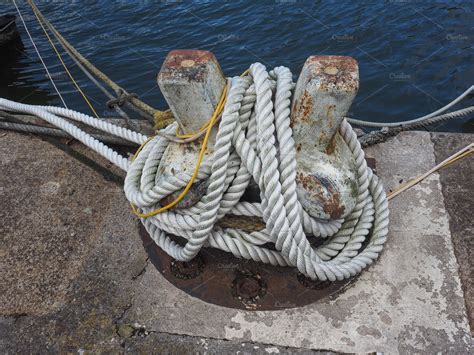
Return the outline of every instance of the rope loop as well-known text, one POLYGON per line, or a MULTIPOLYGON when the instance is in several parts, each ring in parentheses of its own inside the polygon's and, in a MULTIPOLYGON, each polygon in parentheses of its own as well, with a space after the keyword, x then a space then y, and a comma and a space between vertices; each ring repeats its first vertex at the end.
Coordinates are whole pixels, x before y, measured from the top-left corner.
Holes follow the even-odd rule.
POLYGON ((132 98, 138 98, 138 95, 134 93, 128 93, 122 89, 118 89, 118 91, 117 98, 108 100, 106 104, 108 108, 112 109, 116 106, 122 107, 126 102, 130 102, 132 98))

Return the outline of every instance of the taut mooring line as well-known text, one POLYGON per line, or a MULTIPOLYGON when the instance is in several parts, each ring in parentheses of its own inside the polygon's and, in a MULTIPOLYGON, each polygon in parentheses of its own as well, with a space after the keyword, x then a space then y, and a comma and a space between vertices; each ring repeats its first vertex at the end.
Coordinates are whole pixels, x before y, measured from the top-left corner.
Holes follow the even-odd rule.
POLYGON ((68 108, 68 107, 64 100, 53 79, 41 55, 29 31, 21 13, 17 5, 15 0, 13 0, 13 3, 21 20, 26 32, 44 68, 55 90, 58 95, 64 106, 64 107, 68 108))

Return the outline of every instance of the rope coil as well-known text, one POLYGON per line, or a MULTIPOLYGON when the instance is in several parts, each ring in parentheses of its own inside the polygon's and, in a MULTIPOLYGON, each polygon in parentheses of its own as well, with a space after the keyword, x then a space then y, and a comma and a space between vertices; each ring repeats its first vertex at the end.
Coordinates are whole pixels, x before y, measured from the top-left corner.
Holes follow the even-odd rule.
MULTIPOLYGON (((367 166, 356 135, 347 121, 343 121, 339 132, 354 156, 357 167, 358 196, 356 206, 345 220, 317 220, 303 210, 296 194, 296 174, 295 147, 290 126, 290 105, 294 85, 290 69, 278 67, 268 73, 262 64, 256 63, 251 66, 248 74, 232 79, 219 124, 212 158, 204 160, 196 173, 196 181, 209 180, 207 191, 198 203, 186 209, 170 209, 140 219, 156 244, 174 258, 185 262, 196 256, 202 247, 214 247, 229 252, 238 257, 276 265, 297 267, 301 273, 313 279, 336 281, 352 277, 373 262, 382 250, 388 231, 388 203, 382 184, 367 166), (226 215, 242 215, 263 218, 265 229, 250 232, 235 228, 221 228, 215 224, 226 215), (252 178, 260 188, 261 203, 251 203, 240 200, 252 178), (325 238, 324 244, 314 249, 308 239, 313 237, 325 238), (187 241, 183 247, 170 238, 169 234, 184 237, 187 241)), ((165 197, 186 187, 192 178, 191 174, 181 173, 165 178, 159 174, 158 167, 165 150, 172 140, 166 138, 176 133, 177 122, 160 131, 160 135, 150 138, 135 132, 65 108, 25 105, 0 98, 1 108, 35 115, 62 129, 127 172, 124 187, 126 198, 145 215, 160 208, 159 202, 165 197), (142 145, 134 160, 130 161, 71 123, 66 118, 82 122, 100 130, 142 145)), ((212 126, 210 122, 205 132, 209 133, 212 126)))
MULTIPOLYGON (((197 180, 209 179, 209 186, 206 193, 197 204, 188 209, 171 210, 141 219, 146 229, 157 244, 175 259, 188 262, 205 246, 216 247, 240 257, 271 264, 296 266, 301 273, 313 279, 334 281, 352 277, 375 260, 382 249, 388 230, 388 205, 382 185, 365 163, 364 154, 350 126, 345 120, 341 127, 340 133, 351 150, 357 163, 359 194, 356 207, 346 220, 321 221, 313 218, 304 211, 296 196, 296 175, 295 148, 290 127, 290 101, 293 85, 291 72, 287 68, 279 67, 268 73, 263 65, 257 63, 251 66, 249 76, 233 78, 232 83, 217 134, 212 161, 202 165, 197 180), (250 233, 237 229, 223 229, 216 226, 216 222, 227 214, 262 217, 266 224, 266 229, 250 233), (252 177, 259 184, 262 203, 239 202, 252 177), (306 235, 328 238, 321 247, 312 249, 306 235), (187 238, 187 243, 181 247, 167 235, 171 234, 187 238), (264 243, 273 243, 276 250, 263 247, 264 243), (369 244, 361 248, 367 238, 369 244)), ((169 142, 161 137, 156 137, 149 141, 131 164, 126 177, 124 190, 128 200, 146 213, 155 210, 164 197, 183 188, 190 179, 189 174, 179 174, 164 180, 158 175, 158 167, 162 156, 169 142)), ((176 123, 166 128, 171 132, 176 129, 176 123)))

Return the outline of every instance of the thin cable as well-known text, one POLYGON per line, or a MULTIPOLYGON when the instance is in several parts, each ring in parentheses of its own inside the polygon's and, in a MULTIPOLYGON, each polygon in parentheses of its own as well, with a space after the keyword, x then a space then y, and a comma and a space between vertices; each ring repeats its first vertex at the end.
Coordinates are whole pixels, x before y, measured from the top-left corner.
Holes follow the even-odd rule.
POLYGON ((99 118, 98 114, 91 103, 74 78, 70 72, 67 66, 63 60, 61 55, 57 49, 47 31, 43 25, 34 7, 32 7, 34 13, 37 20, 44 32, 49 42, 53 48, 58 58, 62 64, 66 72, 78 91, 84 99, 87 104, 96 117, 99 118))
POLYGON ((369 127, 376 127, 380 128, 387 127, 395 127, 417 123, 431 118, 449 109, 456 104, 465 98, 469 94, 474 90, 474 84, 463 93, 454 100, 448 104, 441 108, 427 115, 414 119, 405 121, 397 122, 389 122, 385 123, 373 122, 361 120, 350 118, 346 118, 351 124, 369 127))
POLYGON ((33 39, 29 31, 21 13, 17 5, 15 0, 13 0, 13 3, 18 13, 23 25, 38 56, 53 86, 64 106, 64 107, 68 108, 62 96, 53 80, 51 75, 33 39))

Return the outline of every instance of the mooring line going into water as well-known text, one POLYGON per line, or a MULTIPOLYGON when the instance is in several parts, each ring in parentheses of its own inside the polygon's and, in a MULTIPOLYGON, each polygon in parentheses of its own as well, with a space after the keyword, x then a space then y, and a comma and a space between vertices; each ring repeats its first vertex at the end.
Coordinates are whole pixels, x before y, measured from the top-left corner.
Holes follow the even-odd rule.
POLYGON ((17 5, 15 0, 12 0, 15 7, 24 27, 27 34, 40 60, 55 90, 58 95, 64 106, 64 107, 68 108, 67 104, 66 104, 51 75, 38 49, 29 31, 25 21, 17 5))
MULTIPOLYGON (((102 72, 76 50, 56 29, 44 16, 32 0, 28 0, 28 2, 32 8, 44 23, 51 31, 62 46, 68 48, 68 54, 83 64, 86 69, 96 77, 106 84, 114 91, 117 96, 122 92, 127 94, 127 91, 117 84, 102 72)), ((160 129, 175 121, 170 110, 161 111, 153 108, 139 99, 132 97, 130 100, 125 102, 125 106, 137 112, 154 124, 156 129, 160 129)))
POLYGON ((96 117, 99 118, 99 116, 92 104, 83 91, 72 75, 62 57, 52 40, 39 18, 36 11, 35 12, 33 7, 33 12, 36 18, 46 37, 53 49, 57 57, 61 63, 70 79, 76 88, 79 93, 80 93, 84 100, 91 110, 96 117))
MULTIPOLYGON (((110 99, 115 99, 115 96, 110 93, 88 70, 86 70, 80 61, 78 61, 68 48, 55 36, 56 40, 59 42, 63 49, 69 56, 79 68, 92 82, 94 84, 110 99)), ((42 23, 41 19, 41 15, 36 7, 32 6, 32 9, 37 19, 46 35, 48 39, 69 75, 71 79, 75 84, 79 91, 80 91, 86 102, 91 108, 95 112, 93 107, 85 95, 75 82, 66 66, 54 45, 51 39, 42 23)), ((135 129, 136 125, 132 121, 126 112, 123 111, 118 105, 114 105, 113 108, 117 113, 121 117, 125 120, 128 126, 135 129)), ((46 22, 45 24, 54 35, 53 31, 46 22)), ((97 113, 95 117, 98 117, 97 113)))

